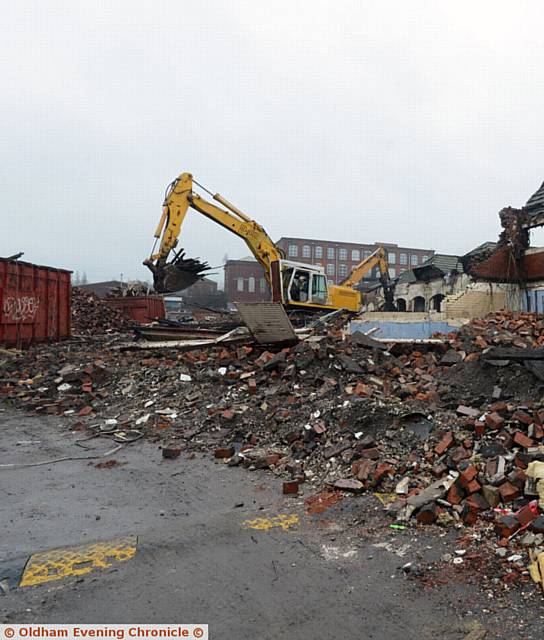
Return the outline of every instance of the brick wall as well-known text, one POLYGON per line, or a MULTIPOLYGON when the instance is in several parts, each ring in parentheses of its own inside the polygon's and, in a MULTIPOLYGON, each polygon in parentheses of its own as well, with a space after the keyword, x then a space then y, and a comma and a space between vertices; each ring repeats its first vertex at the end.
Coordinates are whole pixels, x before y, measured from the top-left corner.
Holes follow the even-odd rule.
MULTIPOLYGON (((284 252, 287 259, 313 264, 321 264, 324 268, 329 282, 337 283, 344 279, 358 263, 362 259, 377 250, 380 246, 385 248, 388 253, 389 268, 392 277, 396 277, 406 270, 422 264, 426 259, 434 254, 433 250, 400 247, 396 244, 386 243, 376 243, 368 244, 313 240, 302 238, 290 238, 286 237, 279 240, 277 244, 284 252)), ((371 277, 378 277, 375 272, 371 277)))
POLYGON ((509 246, 505 246, 500 248, 487 259, 483 261, 471 270, 475 278, 500 282, 533 281, 537 281, 544 280, 544 251, 528 250, 523 257, 520 264, 516 263, 515 259, 509 246))
POLYGON ((269 301, 271 297, 270 289, 264 277, 264 271, 258 262, 246 260, 229 260, 225 266, 225 292, 228 302, 246 302, 269 301))

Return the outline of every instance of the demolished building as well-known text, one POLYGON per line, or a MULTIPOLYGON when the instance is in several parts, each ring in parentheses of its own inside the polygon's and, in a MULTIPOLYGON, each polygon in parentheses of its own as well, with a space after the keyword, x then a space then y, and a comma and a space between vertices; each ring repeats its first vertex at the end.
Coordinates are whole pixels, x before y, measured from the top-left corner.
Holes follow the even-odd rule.
MULTIPOLYGON (((529 229, 544 225, 544 183, 520 210, 508 206, 498 213, 503 229, 497 242, 485 242, 464 255, 435 254, 423 263, 405 272, 396 281, 395 300, 398 312, 439 314, 452 319, 463 319, 477 318, 502 309, 514 311, 532 311, 544 313, 544 248, 529 246, 529 229)), ((381 308, 384 301, 380 289, 367 296, 367 312, 381 308)))

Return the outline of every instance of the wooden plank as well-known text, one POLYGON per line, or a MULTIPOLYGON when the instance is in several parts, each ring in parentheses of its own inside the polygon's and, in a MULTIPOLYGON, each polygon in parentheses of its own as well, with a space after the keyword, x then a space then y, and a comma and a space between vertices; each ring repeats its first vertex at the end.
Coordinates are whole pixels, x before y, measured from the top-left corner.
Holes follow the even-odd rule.
POLYGON ((544 360, 544 349, 534 349, 530 348, 522 349, 518 348, 512 349, 507 349, 493 348, 489 351, 481 355, 484 360, 512 360, 516 361, 535 360, 544 360))
POLYGON ((298 340, 292 325, 281 303, 268 302, 250 303, 237 302, 236 306, 240 315, 257 342, 261 344, 284 344, 296 343, 298 340))

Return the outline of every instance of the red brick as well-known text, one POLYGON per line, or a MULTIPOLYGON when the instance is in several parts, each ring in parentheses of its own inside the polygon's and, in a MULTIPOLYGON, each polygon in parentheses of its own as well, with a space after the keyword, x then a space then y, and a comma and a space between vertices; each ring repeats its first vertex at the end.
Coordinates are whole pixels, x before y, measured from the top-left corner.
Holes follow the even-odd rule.
POLYGON ((512 415, 512 419, 523 423, 527 425, 531 425, 534 421, 532 417, 524 411, 518 410, 512 415))
POLYGON ((249 393, 253 395, 257 393, 257 384, 255 379, 252 378, 248 380, 248 389, 249 393))
POLYGON ((535 520, 538 515, 537 510, 533 510, 529 504, 527 504, 518 511, 515 515, 521 527, 525 527, 530 524, 534 520, 535 520))
POLYGON ((456 464, 458 464, 463 460, 470 458, 471 453, 463 447, 459 446, 452 450, 450 453, 451 460, 456 464))
POLYGON ((368 479, 375 469, 376 463, 370 460, 358 460, 353 462, 351 467, 352 473, 357 479, 364 482, 368 479))
POLYGON ((284 481, 282 487, 282 491, 284 495, 294 495, 298 494, 299 488, 299 482, 295 480, 291 480, 293 481, 284 481))
POLYGON ((502 515, 499 519, 495 526, 495 531, 499 537, 504 538, 508 538, 516 532, 519 528, 519 523, 517 519, 513 516, 507 515, 502 515))
POLYGON ((450 487, 446 499, 451 505, 456 505, 461 503, 465 495, 463 490, 461 486, 456 482, 450 487))
POLYGON ((85 416, 90 414, 93 412, 93 408, 91 406, 87 405, 80 409, 77 414, 79 416, 85 416))
POLYGON ((452 445, 454 441, 453 438, 453 433, 450 431, 445 434, 440 442, 435 446, 434 450, 437 455, 441 455, 445 453, 452 445))
POLYGON ((439 478, 441 477, 447 472, 448 468, 444 463, 436 463, 432 468, 431 472, 434 477, 439 478))
POLYGON ((421 507, 417 514, 416 518, 419 523, 424 524, 431 524, 435 522, 437 518, 437 508, 435 503, 431 503, 422 507, 421 507))
POLYGON ((182 450, 181 446, 175 445, 170 445, 162 448, 162 457, 166 459, 172 459, 176 458, 180 456, 182 450))
POLYGON ((370 397, 373 395, 373 388, 360 382, 355 386, 354 393, 359 396, 370 397))
POLYGON ((280 455, 278 454, 270 454, 259 460, 261 465, 265 465, 264 466, 260 468, 269 468, 269 467, 277 465, 280 460, 280 455))
POLYGON ((526 477, 527 477, 523 470, 519 469, 513 469, 507 476, 507 480, 517 487, 522 493, 525 487, 526 477))
POLYGON ((504 401, 497 401, 489 406, 489 411, 492 412, 496 412, 507 411, 508 409, 508 404, 504 401))
POLYGON ((484 422, 479 421, 475 421, 474 426, 475 435, 479 437, 483 437, 485 434, 486 426, 484 422))
POLYGON ((235 451, 234 447, 230 446, 232 447, 227 447, 219 448, 214 451, 214 457, 218 459, 225 459, 229 458, 233 456, 235 451))
POLYGON ((381 463, 376 466, 373 477, 373 482, 376 487, 379 484, 383 478, 386 474, 392 475, 393 471, 393 467, 389 464, 385 463, 381 463))
POLYGON ((500 429, 504 425, 505 421, 497 412, 494 412, 486 415, 485 420, 486 425, 491 429, 496 430, 500 429))
POLYGON ((463 488, 466 488, 469 483, 475 479, 478 473, 477 468, 473 465, 469 465, 467 468, 460 472, 459 480, 463 488))
POLYGON ((468 497, 466 501, 467 505, 472 509, 480 511, 486 511, 490 506, 484 496, 480 493, 474 493, 468 497))
POLYGON ((511 483, 507 481, 499 486, 499 491, 501 495, 503 502, 507 503, 512 501, 519 497, 520 493, 519 489, 511 483))
POLYGON ((478 514, 478 510, 472 506, 466 501, 463 505, 462 512, 461 510, 460 516, 465 525, 472 525, 476 523, 478 514))
POLYGON ((514 443, 519 446, 525 448, 529 448, 534 446, 534 441, 521 432, 520 431, 516 431, 513 438, 514 443))
POLYGON ((479 482, 475 479, 470 482, 464 487, 466 491, 468 494, 472 494, 477 492, 481 490, 481 486, 479 482))
POLYGON ((361 457, 368 459, 375 460, 379 458, 380 454, 380 453, 379 449, 375 448, 369 448, 367 449, 363 449, 360 453, 361 457))
POLYGON ((235 415, 233 411, 229 409, 222 411, 221 417, 226 421, 229 422, 233 420, 234 420, 235 415))

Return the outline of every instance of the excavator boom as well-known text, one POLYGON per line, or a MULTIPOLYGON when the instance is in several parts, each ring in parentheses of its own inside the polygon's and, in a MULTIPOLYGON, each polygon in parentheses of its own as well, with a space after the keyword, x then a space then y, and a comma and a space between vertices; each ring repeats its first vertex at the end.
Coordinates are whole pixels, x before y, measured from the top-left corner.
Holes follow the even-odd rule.
POLYGON ((169 187, 164 201, 162 214, 154 236, 160 243, 158 252, 151 255, 144 263, 153 273, 155 289, 160 292, 167 292, 183 290, 201 278, 208 265, 197 260, 187 260, 182 251, 168 264, 168 258, 177 245, 183 222, 190 207, 245 240, 252 253, 264 268, 265 276, 270 283, 271 263, 280 259, 282 254, 261 226, 219 194, 212 195, 213 199, 225 206, 227 211, 205 200, 193 191, 193 176, 188 173, 182 173, 169 187))
POLYGON ((389 271, 386 251, 383 247, 379 247, 375 252, 361 261, 341 283, 342 286, 349 287, 354 287, 361 281, 364 276, 376 266, 378 266, 380 273, 380 279, 384 293, 386 311, 394 311, 396 308, 394 304, 394 289, 389 276, 389 271))
POLYGON ((284 259, 283 253, 270 238, 262 226, 219 194, 214 194, 198 184, 190 173, 182 173, 168 188, 164 202, 161 217, 154 236, 159 246, 144 263, 152 271, 156 290, 163 293, 182 290, 201 278, 208 265, 197 260, 188 260, 182 251, 175 253, 182 225, 189 208, 198 212, 244 240, 252 253, 263 269, 265 277, 270 287, 273 301, 280 302, 290 309, 298 309, 305 312, 328 311, 343 309, 357 313, 361 306, 361 294, 352 286, 339 286, 329 285, 322 266, 295 262, 284 259), (193 183, 205 190, 221 207, 205 199, 193 190, 193 183))

